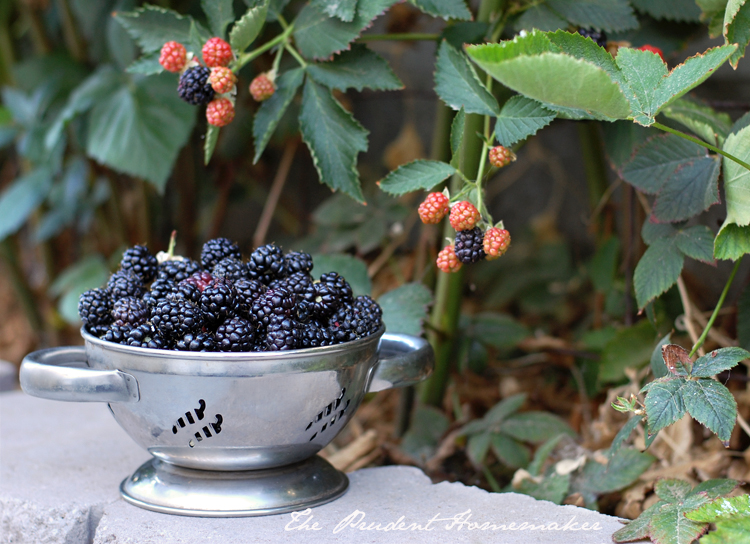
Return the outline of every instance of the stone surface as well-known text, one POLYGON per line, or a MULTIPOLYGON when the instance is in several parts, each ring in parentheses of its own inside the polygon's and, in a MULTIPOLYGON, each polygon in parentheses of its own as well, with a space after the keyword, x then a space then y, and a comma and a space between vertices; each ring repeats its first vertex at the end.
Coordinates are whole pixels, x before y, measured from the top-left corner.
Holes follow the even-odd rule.
POLYGON ((496 494, 458 483, 433 484, 419 469, 395 466, 360 470, 350 474, 351 488, 342 498, 302 514, 222 519, 183 517, 150 512, 125 503, 119 496, 118 483, 149 458, 117 425, 104 405, 47 401, 26 396, 20 392, 0 394, 0 542, 46 544, 182 544, 215 542, 223 544, 273 543, 432 543, 436 542, 525 544, 538 543, 603 544, 611 542, 611 534, 621 526, 617 519, 573 506, 559 506, 518 494, 496 494))
POLYGON ((7 361, 0 360, 0 392, 11 391, 18 387, 17 370, 15 365, 7 361))

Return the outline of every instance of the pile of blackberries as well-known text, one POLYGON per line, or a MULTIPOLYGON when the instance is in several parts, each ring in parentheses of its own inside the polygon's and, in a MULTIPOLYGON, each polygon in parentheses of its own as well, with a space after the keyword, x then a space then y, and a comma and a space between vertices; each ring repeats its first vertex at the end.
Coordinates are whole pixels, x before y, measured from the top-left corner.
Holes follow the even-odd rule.
POLYGON ((81 295, 78 310, 86 332, 108 341, 133 346, 170 350, 239 352, 288 350, 332 345, 351 341, 376 333, 382 327, 382 310, 374 300, 367 296, 354 297, 349 283, 336 272, 323 273, 317 282, 310 275, 313 265, 311 255, 301 252, 284 253, 273 243, 259 247, 244 262, 237 244, 224 237, 207 241, 202 248, 200 263, 190 259, 168 257, 160 263, 145 246, 135 246, 124 251, 119 270, 112 275, 105 287, 89 290, 81 295))

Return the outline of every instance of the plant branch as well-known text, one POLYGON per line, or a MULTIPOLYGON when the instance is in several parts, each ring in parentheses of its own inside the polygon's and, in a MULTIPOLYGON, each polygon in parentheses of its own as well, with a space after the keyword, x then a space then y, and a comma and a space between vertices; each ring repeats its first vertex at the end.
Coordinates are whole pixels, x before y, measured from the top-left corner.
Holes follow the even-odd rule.
POLYGON ((248 63, 267 51, 279 44, 287 41, 293 30, 293 25, 288 25, 284 32, 259 47, 238 57, 234 64, 233 70, 237 72, 248 63))
POLYGON ((287 51, 291 54, 300 65, 303 69, 307 67, 307 63, 299 54, 295 48, 291 46, 288 42, 285 42, 284 46, 287 51))
POLYGON ((263 245, 267 233, 284 186, 287 179, 299 141, 297 137, 287 141, 280 163, 279 168, 273 181, 272 186, 262 212, 255 232, 253 238, 254 247, 259 247, 263 245))
POLYGON ((706 142, 682 132, 656 122, 650 126, 672 134, 702 146, 723 156, 744 167, 745 169, 750 170, 750 164, 749 164, 730 154, 706 142))

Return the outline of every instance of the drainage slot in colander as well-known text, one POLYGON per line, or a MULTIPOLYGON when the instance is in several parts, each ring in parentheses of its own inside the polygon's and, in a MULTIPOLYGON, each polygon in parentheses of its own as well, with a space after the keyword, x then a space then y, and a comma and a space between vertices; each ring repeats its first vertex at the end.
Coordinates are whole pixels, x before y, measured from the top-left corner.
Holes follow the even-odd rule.
MULTIPOLYGON (((173 434, 177 434, 179 430, 187 426, 196 424, 196 418, 198 422, 205 418, 206 403, 204 399, 199 399, 198 404, 199 406, 191 411, 185 412, 184 417, 179 417, 176 423, 172 428, 173 434), (188 424, 184 423, 186 418, 188 424), (195 414, 195 419, 192 415, 195 414)), ((221 414, 215 414, 215 422, 202 427, 203 428, 193 434, 195 438, 199 443, 206 438, 210 438, 220 433, 222 429, 223 417, 221 414)), ((192 448, 196 446, 196 441, 192 439, 187 444, 192 448)))
POLYGON ((344 400, 346 392, 346 388, 342 388, 338 397, 326 405, 307 425, 305 431, 313 430, 314 432, 309 440, 311 441, 317 437, 318 433, 321 433, 327 429, 329 425, 333 426, 337 419, 340 419, 344 416, 346 408, 350 405, 351 399, 347 399, 343 409, 336 413, 344 400), (313 429, 314 424, 322 421, 324 417, 329 418, 327 417, 333 415, 331 419, 326 421, 319 430, 313 429))
MULTIPOLYGON (((206 404, 203 399, 199 399, 198 403, 199 407, 193 410, 198 421, 203 419, 205 414, 206 404)), ((179 417, 176 424, 172 428, 173 434, 177 434, 179 424, 179 428, 183 428, 187 426, 183 418, 179 417)), ((195 420, 192 415, 191 411, 185 412, 185 417, 191 425, 195 423, 195 420)))

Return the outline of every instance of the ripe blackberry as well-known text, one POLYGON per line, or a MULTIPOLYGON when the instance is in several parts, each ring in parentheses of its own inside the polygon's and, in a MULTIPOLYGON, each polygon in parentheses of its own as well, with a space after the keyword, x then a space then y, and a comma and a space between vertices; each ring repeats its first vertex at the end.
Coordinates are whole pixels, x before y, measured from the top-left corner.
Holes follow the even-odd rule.
POLYGON ((90 334, 96 337, 101 338, 106 335, 107 332, 111 326, 111 324, 101 324, 97 325, 85 325, 85 330, 90 334))
POLYGON ((164 337, 149 323, 145 323, 130 330, 127 334, 125 338, 121 343, 131 346, 155 349, 170 349, 171 345, 170 341, 164 337))
POLYGON ((484 232, 478 227, 474 227, 473 229, 457 232, 455 242, 455 254, 459 261, 465 264, 469 264, 477 262, 485 258, 486 254, 483 248, 484 232))
POLYGON ((241 254, 237 244, 226 238, 216 238, 207 241, 202 247, 201 256, 201 263, 206 270, 210 270, 223 259, 230 257, 241 260, 241 254))
POLYGON ((249 320, 236 316, 227 320, 219 326, 215 334, 217 349, 223 352, 244 352, 251 351, 255 340, 255 330, 249 320))
POLYGON ((172 280, 168 278, 157 278, 151 285, 150 290, 143 295, 143 300, 151 307, 156 306, 157 302, 165 297, 176 287, 176 283, 172 280))
POLYGON ((247 277, 247 269, 246 265, 236 258, 232 257, 228 257, 221 260, 213 266, 211 273, 213 277, 222 277, 233 281, 247 277))
MULTIPOLYGON (((320 281, 313 284, 312 293, 312 308, 311 312, 312 316, 321 319, 326 319, 336 311, 341 306, 342 302, 339 289, 334 285, 320 281)), ((309 300, 310 296, 306 296, 304 300, 309 300)))
POLYGON ((285 257, 285 262, 286 268, 290 274, 298 272, 305 272, 309 273, 313 268, 313 260, 310 254, 303 252, 288 252, 285 257))
POLYGON ((272 315, 287 317, 291 316, 295 303, 294 295, 286 289, 280 287, 276 289, 270 289, 256 300, 251 309, 251 318, 257 328, 266 328, 270 321, 272 315))
POLYGON ((382 310, 378 304, 370 297, 366 295, 356 297, 353 306, 355 311, 359 316, 362 321, 366 331, 365 337, 378 331, 382 324, 382 310))
POLYGON ((200 264, 193 260, 189 259, 185 259, 181 260, 169 260, 159 264, 157 278, 160 279, 170 279, 175 282, 179 282, 184 280, 196 273, 201 271, 200 264))
POLYGON ((352 304, 345 304, 339 308, 333 316, 329 319, 328 326, 332 333, 335 344, 343 343, 355 340, 358 338, 357 330, 360 329, 364 332, 367 328, 360 323, 352 304))
POLYGON ((184 298, 180 297, 169 298, 169 297, 158 302, 151 312, 151 321, 155 329, 165 338, 175 339, 183 337, 187 333, 200 331, 204 323, 204 317, 200 309, 184 298))
POLYGON ((211 86, 209 79, 210 75, 210 68, 202 66, 194 66, 187 69, 180 77, 178 87, 178 94, 180 98, 192 105, 206 105, 214 99, 215 92, 211 86))
POLYGON ((232 282, 236 293, 235 310, 238 315, 249 319, 253 303, 268 289, 265 285, 256 280, 242 278, 232 282))
POLYGON ((203 291, 199 300, 199 306, 205 317, 206 323, 210 326, 215 326, 228 318, 234 314, 235 306, 236 292, 230 282, 222 278, 215 278, 203 291))
POLYGON ((120 344, 121 343, 125 343, 127 336, 133 328, 132 326, 126 324, 124 325, 113 324, 108 328, 106 332, 101 338, 107 341, 120 344))
POLYGON ((607 37, 604 31, 598 31, 592 28, 579 28, 577 31, 579 34, 585 37, 591 38, 595 43, 601 47, 606 47, 607 43, 607 37))
POLYGON ((217 351, 216 341, 214 337, 211 333, 204 333, 188 333, 175 343, 175 349, 181 351, 206 352, 213 352, 217 351))
POLYGON ((141 298, 145 292, 145 288, 140 278, 134 272, 127 270, 121 270, 112 274, 107 284, 110 294, 111 299, 113 302, 122 298, 130 296, 132 297, 141 298))
POLYGON ((201 296, 201 290, 194 284, 186 280, 177 284, 171 292, 167 294, 167 297, 181 297, 195 304, 198 304, 201 296))
POLYGON ((146 322, 149 317, 149 306, 144 300, 133 297, 125 297, 114 302, 112 310, 112 314, 115 325, 127 325, 134 327, 146 322))
POLYGON ((195 273, 183 281, 194 285, 202 292, 214 280, 213 276, 208 272, 204 271, 200 271, 195 273))
POLYGON ((266 331, 266 351, 283 351, 297 349, 300 344, 301 328, 299 323, 290 317, 282 315, 273 315, 270 318, 266 331))
POLYGON ((155 256, 151 254, 146 246, 141 245, 137 245, 126 250, 123 254, 120 264, 121 270, 130 270, 138 276, 144 284, 149 283, 156 277, 158 266, 158 262, 155 256))
POLYGON ((249 277, 258 280, 267 285, 274 279, 286 277, 287 273, 285 259, 282 250, 274 244, 268 244, 255 249, 252 253, 247 263, 248 273, 249 277))
POLYGON ((338 294, 342 303, 349 303, 353 302, 353 294, 351 286, 344 278, 344 277, 335 272, 327 272, 329 273, 322 274, 320 278, 320 283, 325 283, 332 287, 338 294))
POLYGON ((306 272, 297 272, 285 278, 272 281, 268 288, 275 289, 280 287, 289 291, 294 294, 297 301, 304 299, 312 301, 314 297, 313 292, 313 278, 306 272))
POLYGON ((111 295, 108 289, 98 288, 84 292, 79 298, 78 309, 79 316, 82 322, 88 327, 94 327, 100 325, 107 325, 112 322, 111 309, 111 295))
POLYGON ((333 345, 334 341, 334 337, 331 331, 326 326, 314 321, 302 325, 300 333, 300 348, 307 348, 333 345))

